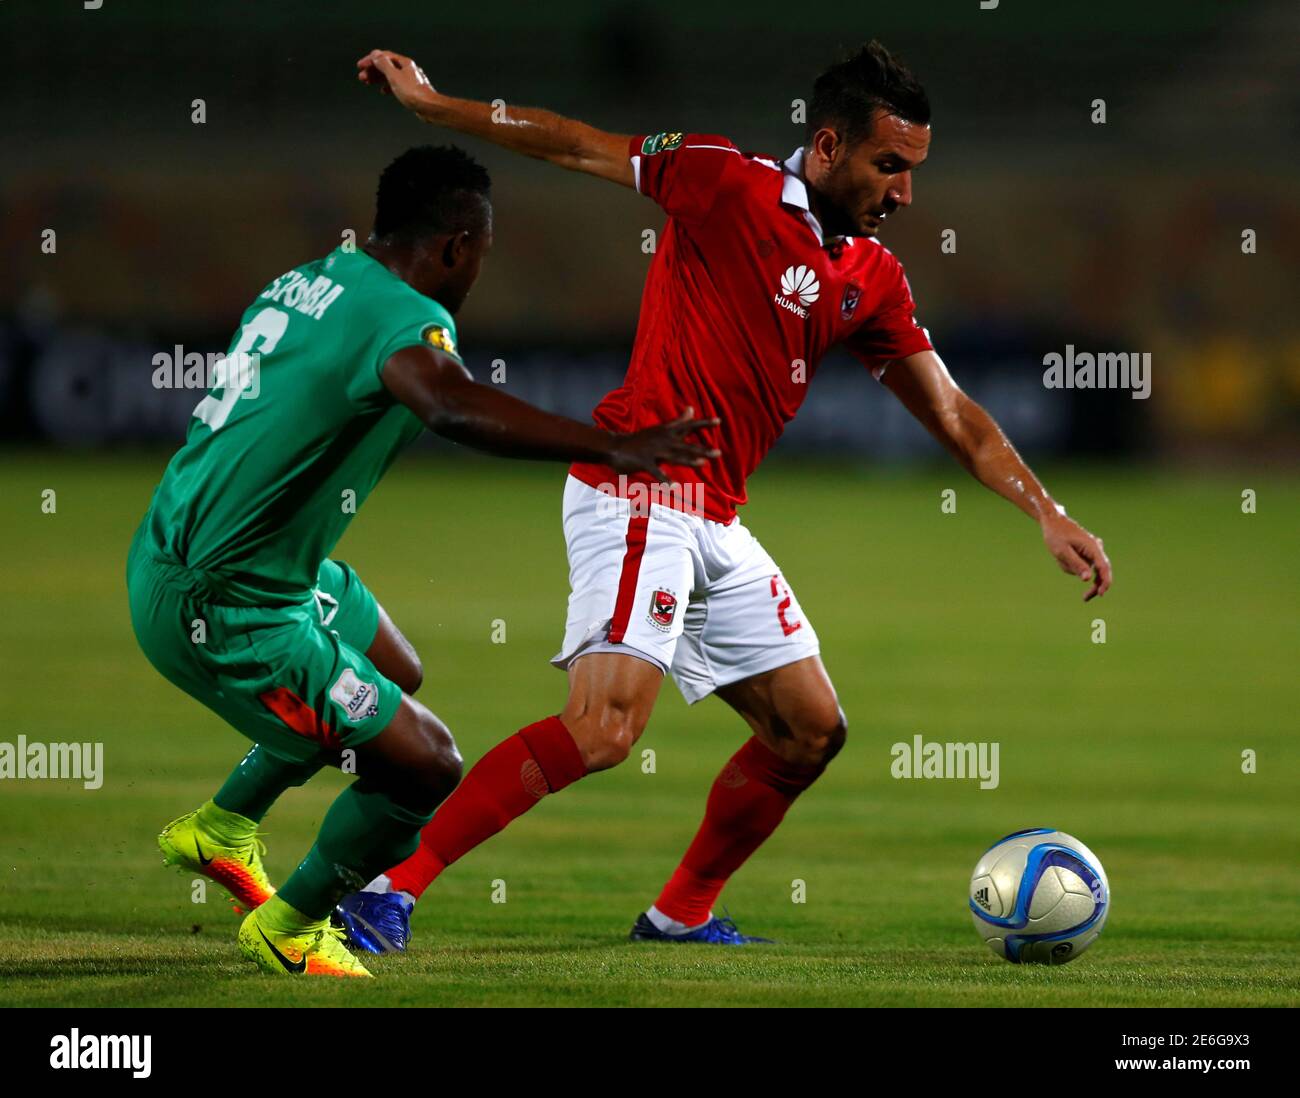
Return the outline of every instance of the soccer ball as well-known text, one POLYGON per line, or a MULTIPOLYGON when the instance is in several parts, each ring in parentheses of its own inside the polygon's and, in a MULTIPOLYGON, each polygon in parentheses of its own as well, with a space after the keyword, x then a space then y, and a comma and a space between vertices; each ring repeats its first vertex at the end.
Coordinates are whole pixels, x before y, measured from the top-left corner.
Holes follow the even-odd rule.
POLYGON ((1017 831, 999 840, 980 857, 970 880, 969 905, 977 933, 996 955, 1014 963, 1063 964, 1075 959, 1091 945, 1104 927, 1110 904, 1110 891, 1103 865, 1084 843, 1067 834, 1046 827, 1017 831))

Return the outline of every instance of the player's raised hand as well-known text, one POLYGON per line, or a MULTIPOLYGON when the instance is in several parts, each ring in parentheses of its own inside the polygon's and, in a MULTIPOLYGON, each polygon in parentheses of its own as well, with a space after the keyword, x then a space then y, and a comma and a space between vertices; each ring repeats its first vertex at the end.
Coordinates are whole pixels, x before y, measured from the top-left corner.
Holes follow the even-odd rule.
POLYGON ((435 92, 426 74, 413 59, 392 51, 375 49, 357 61, 358 81, 371 87, 375 87, 384 94, 391 94, 405 107, 414 110, 435 92))
POLYGON ((719 450, 687 441, 685 437, 699 430, 718 426, 721 422, 718 418, 694 419, 694 409, 689 407, 677 419, 632 433, 615 436, 615 444, 611 454, 610 463, 615 470, 622 473, 646 472, 664 484, 670 481, 657 463, 695 467, 701 467, 709 460, 720 456, 719 450))
POLYGON ((1063 571, 1091 584, 1089 591, 1083 596, 1085 602, 1104 594, 1109 590, 1112 580, 1112 569, 1101 540, 1063 514, 1043 523, 1044 541, 1063 571))
POLYGON ((501 115, 502 101, 483 102, 442 94, 433 87, 425 73, 413 59, 389 50, 372 50, 357 61, 358 81, 393 96, 422 121, 489 141, 512 151, 633 188, 636 178, 628 154, 629 135, 606 132, 546 110, 512 106, 507 117, 501 115))

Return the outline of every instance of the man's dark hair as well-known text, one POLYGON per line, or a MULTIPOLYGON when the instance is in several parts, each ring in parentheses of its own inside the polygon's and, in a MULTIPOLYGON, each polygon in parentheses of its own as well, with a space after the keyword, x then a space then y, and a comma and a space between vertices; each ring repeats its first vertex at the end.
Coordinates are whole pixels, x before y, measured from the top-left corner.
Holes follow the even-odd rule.
POLYGON ((877 110, 883 108, 889 113, 910 122, 924 125, 930 121, 930 105, 924 89, 907 68, 876 40, 872 40, 845 59, 827 69, 816 79, 807 120, 809 142, 818 129, 828 127, 836 129, 844 140, 852 144, 870 135, 877 110))
POLYGON ((387 166, 380 177, 377 193, 374 232, 376 238, 410 242, 430 235, 451 234, 463 231, 478 232, 486 226, 490 201, 490 177, 486 169, 465 152, 454 146, 426 146, 408 149, 387 166))

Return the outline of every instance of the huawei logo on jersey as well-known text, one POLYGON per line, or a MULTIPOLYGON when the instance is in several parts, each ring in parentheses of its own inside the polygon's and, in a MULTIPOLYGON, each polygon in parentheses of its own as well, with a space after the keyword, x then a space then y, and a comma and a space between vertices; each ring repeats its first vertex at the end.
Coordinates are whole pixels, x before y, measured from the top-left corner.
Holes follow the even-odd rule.
POLYGON ((820 284, 814 272, 805 265, 787 267, 781 278, 780 290, 774 297, 775 303, 805 319, 809 315, 807 307, 818 300, 820 289, 820 284))

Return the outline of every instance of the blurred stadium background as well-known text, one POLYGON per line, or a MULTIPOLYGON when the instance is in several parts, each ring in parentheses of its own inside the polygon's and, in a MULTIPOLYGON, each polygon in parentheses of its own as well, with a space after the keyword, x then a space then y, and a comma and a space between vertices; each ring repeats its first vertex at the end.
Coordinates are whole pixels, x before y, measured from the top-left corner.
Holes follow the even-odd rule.
MULTIPOLYGON (((337 245, 346 229, 365 239, 377 171, 407 145, 449 140, 351 81, 354 59, 375 44, 416 54, 440 88, 470 97, 547 106, 617 131, 722 131, 746 148, 784 156, 802 140, 791 106, 836 52, 875 34, 913 63, 934 101, 936 141, 911 208, 882 238, 906 264, 924 322, 950 366, 1029 454, 1293 462, 1300 401, 1298 150, 1297 8, 1291 3, 1103 2, 981 8, 976 0, 851 9, 832 3, 659 4, 503 1, 432 8, 421 0, 325 5, 296 0, 261 6, 112 0, 93 12, 76 3, 7 3, 0 12, 0 83, 7 136, 0 201, 0 426, 6 439, 101 448, 180 438, 195 397, 149 384, 155 350, 221 351, 252 292, 283 270, 337 245), (1043 389, 1042 356, 1071 342, 1079 350, 1147 351, 1153 355, 1153 398, 1043 389), (956 254, 940 253, 942 230, 956 230, 956 254), (207 123, 191 123, 192 100, 205 100, 207 123), (1093 99, 1105 99, 1106 124, 1091 122, 1093 99), (58 231, 55 255, 40 249, 46 228, 58 231), (1243 230, 1257 233, 1257 253, 1242 254, 1243 230)), ((501 359, 511 391, 582 418, 623 373, 647 260, 641 234, 663 222, 655 206, 617 190, 459 138, 489 165, 495 180, 497 248, 460 321, 463 350, 480 378, 501 359)), ((831 358, 776 458, 818 452, 906 460, 934 450, 895 403, 869 397, 870 380, 849 358, 831 358)))
MULTIPOLYGON (((1288 2, 907 3, 492 3, 114 0, 0 3, 0 485, 5 551, 0 597, 7 739, 104 740, 107 780, 92 794, 73 781, 0 783, 0 1003, 1020 1003, 1297 1003, 1295 582, 1300 476, 1300 213, 1300 86, 1294 62, 1300 9, 1288 2), (724 897, 745 926, 788 942, 772 953, 709 959, 627 949, 619 938, 691 837, 708 784, 742 729, 716 702, 687 709, 669 686, 646 736, 661 760, 656 778, 626 765, 549 804, 451 869, 416 918, 417 948, 371 989, 271 987, 240 965, 226 913, 193 905, 188 883, 157 871, 156 828, 209 795, 242 743, 149 669, 130 636, 121 576, 128 539, 199 395, 152 386, 155 352, 224 350, 242 309, 270 278, 368 229, 377 172, 408 145, 449 140, 353 82, 354 59, 375 46, 412 53, 446 92, 549 107, 618 131, 721 131, 751 150, 786 156, 803 138, 790 110, 828 60, 874 34, 912 63, 935 103, 935 142, 910 209, 882 237, 907 266, 922 320, 960 382, 989 407, 1072 512, 1108 539, 1119 582, 1104 604, 1083 604, 1012 510, 973 486, 852 358, 828 358, 801 414, 757 478, 746 520, 786 569, 820 635, 854 733, 838 762, 724 897), (1029 973, 993 960, 971 933, 963 890, 974 857, 1000 834, 1041 823, 1076 833, 1105 860, 1118 901, 1104 940, 1078 966, 1029 973), (916 735, 1002 743, 1003 784, 892 781, 887 745, 916 735), (1066 348, 1152 353, 1152 396, 1044 389, 1043 355, 1066 348), (940 490, 961 489, 960 519, 939 514, 940 490), (510 880, 510 905, 486 902, 493 879, 510 880), (1110 644, 1088 643, 1096 615, 1110 622, 1110 644), (810 903, 790 905, 791 879, 808 880, 810 903), (1241 514, 1242 489, 1259 490, 1259 514, 1241 514), (55 487, 58 515, 40 514, 41 492, 55 487), (1242 774, 1242 749, 1258 751, 1258 774, 1242 774), (956 230, 956 254, 940 252, 942 230, 956 230)), ((431 439, 396 466, 340 546, 425 656, 427 701, 450 722, 469 761, 561 697, 561 678, 545 663, 560 639, 566 573, 558 510, 561 470, 465 456, 431 439), (509 620, 509 645, 488 641, 496 618, 509 620)), ((658 209, 632 194, 455 137, 495 176, 496 250, 459 321, 462 351, 480 379, 501 359, 509 391, 581 418, 621 378, 658 209)), ((278 880, 297 862, 342 777, 325 775, 275 809, 269 867, 278 880)))

